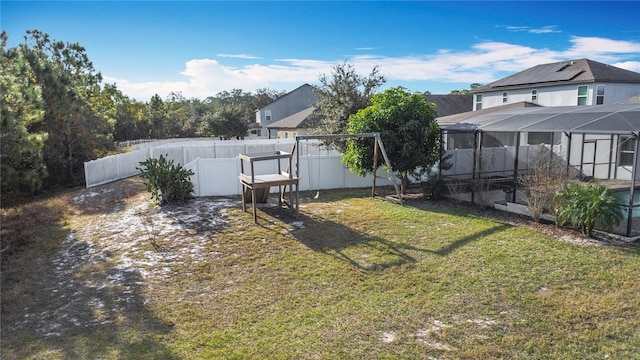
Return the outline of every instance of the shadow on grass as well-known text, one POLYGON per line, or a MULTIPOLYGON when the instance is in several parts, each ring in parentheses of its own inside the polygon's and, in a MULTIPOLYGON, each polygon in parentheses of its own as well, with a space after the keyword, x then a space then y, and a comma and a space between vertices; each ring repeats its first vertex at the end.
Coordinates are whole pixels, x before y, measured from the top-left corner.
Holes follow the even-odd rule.
POLYGON ((84 215, 105 214, 114 213, 121 210, 127 203, 129 199, 143 193, 151 199, 151 195, 146 190, 142 179, 138 176, 135 176, 114 182, 86 189, 79 191, 77 195, 73 196, 70 200, 80 214, 84 215))
POLYGON ((2 359, 14 359, 51 356, 68 359, 125 358, 153 358, 172 359, 176 357, 157 340, 172 331, 172 326, 158 318, 148 309, 142 288, 143 280, 140 274, 131 267, 115 265, 110 254, 98 251, 94 245, 78 239, 72 233, 60 244, 59 251, 50 256, 41 256, 35 248, 8 258, 2 286, 2 359))
POLYGON ((411 253, 426 253, 441 256, 447 256, 458 249, 470 243, 503 231, 512 227, 511 225, 498 223, 488 229, 466 235, 435 250, 390 240, 362 232, 340 223, 318 216, 306 214, 301 212, 298 219, 293 219, 287 210, 275 208, 268 211, 273 215, 286 223, 271 218, 258 211, 259 225, 268 230, 281 232, 285 230, 290 232, 297 240, 312 250, 336 258, 364 271, 374 271, 416 262, 416 257, 411 253))

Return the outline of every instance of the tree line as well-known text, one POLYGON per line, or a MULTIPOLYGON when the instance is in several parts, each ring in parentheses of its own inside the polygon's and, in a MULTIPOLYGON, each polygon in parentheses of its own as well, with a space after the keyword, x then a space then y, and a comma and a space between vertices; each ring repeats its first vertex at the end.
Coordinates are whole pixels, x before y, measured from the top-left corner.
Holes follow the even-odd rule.
MULTIPOLYGON (((0 34, 0 69, 3 75, 0 81, 3 96, 0 100, 1 114, 0 152, 1 192, 25 191, 34 193, 44 188, 79 185, 84 182, 84 162, 116 152, 115 143, 126 140, 203 137, 243 138, 255 119, 255 111, 282 96, 286 93, 265 88, 251 92, 235 89, 218 93, 203 100, 195 98, 187 99, 180 93, 171 93, 165 100, 156 94, 146 103, 127 97, 113 84, 105 84, 81 45, 53 40, 46 34, 37 30, 26 31, 23 44, 7 48, 8 37, 5 31, 0 34)), ((376 65, 367 76, 357 73, 354 65, 344 61, 333 66, 331 74, 320 74, 318 86, 313 86, 317 96, 316 109, 310 118, 311 133, 326 134, 350 132, 350 121, 361 121, 360 131, 384 131, 385 143, 399 145, 390 153, 397 152, 393 166, 406 176, 414 168, 430 169, 440 141, 433 135, 439 131, 435 119, 435 107, 416 101, 420 96, 424 101, 424 94, 410 93, 404 88, 391 89, 379 96, 377 104, 371 101, 386 80, 376 65), (367 116, 355 114, 373 105, 378 107, 367 116), (374 119, 362 120, 371 114, 374 119)), ((352 157, 351 164, 358 164, 353 170, 359 173, 369 168, 369 159, 352 157)), ((332 143, 344 153, 348 144, 332 143)), ((451 92, 458 95, 469 91, 461 90, 451 92)), ((481 84, 472 84, 473 89, 481 84)))
POLYGON ((82 184, 84 180, 83 163, 115 152, 115 142, 128 140, 218 136, 227 138, 244 137, 251 123, 255 122, 255 110, 282 96, 285 92, 264 88, 251 92, 235 89, 218 93, 203 100, 195 98, 187 99, 180 93, 171 93, 165 100, 156 94, 147 102, 136 101, 123 94, 116 85, 103 83, 102 75, 95 69, 84 48, 79 44, 53 40, 48 34, 36 30, 28 30, 21 45, 9 48, 7 32, 0 33, 0 87, 2 94, 0 101, 1 130, 0 135, 0 186, 2 192, 16 191, 37 192, 44 188, 82 184))

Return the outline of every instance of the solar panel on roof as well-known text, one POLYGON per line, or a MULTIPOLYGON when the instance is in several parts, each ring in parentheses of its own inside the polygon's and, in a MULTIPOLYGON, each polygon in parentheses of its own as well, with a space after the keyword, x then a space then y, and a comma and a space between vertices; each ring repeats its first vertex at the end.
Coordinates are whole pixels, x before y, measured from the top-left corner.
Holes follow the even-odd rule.
POLYGON ((551 81, 559 81, 570 80, 574 78, 576 76, 583 72, 582 70, 571 70, 567 71, 563 71, 547 74, 538 82, 551 81))

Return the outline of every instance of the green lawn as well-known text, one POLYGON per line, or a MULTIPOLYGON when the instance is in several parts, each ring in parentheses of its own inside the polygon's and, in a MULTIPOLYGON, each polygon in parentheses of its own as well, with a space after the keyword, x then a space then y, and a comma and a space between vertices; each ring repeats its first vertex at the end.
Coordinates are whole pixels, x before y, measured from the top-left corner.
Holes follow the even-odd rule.
MULTIPOLYGON (((4 306, 5 302, 20 301, 15 294, 24 295, 29 290, 16 290, 16 281, 3 286, 2 359, 83 358, 118 359, 606 359, 640 359, 640 247, 582 246, 555 240, 528 227, 518 227, 481 217, 447 204, 413 200, 402 206, 366 197, 366 191, 324 191, 319 200, 302 203, 299 226, 288 216, 273 217, 261 211, 260 225, 254 225, 252 215, 233 207, 224 214, 229 224, 211 237, 202 251, 206 259, 197 263, 174 264, 169 277, 150 286, 138 285, 139 301, 101 325, 88 326, 61 337, 40 337, 30 327, 7 335, 6 312, 20 311, 20 306, 4 306)), ((46 262, 52 251, 38 251, 37 246, 51 247, 51 242, 39 241, 2 262, 31 261, 46 262)), ((78 277, 94 276, 118 265, 108 261, 69 274, 78 277)), ((24 276, 38 278, 38 267, 29 269, 24 276)))

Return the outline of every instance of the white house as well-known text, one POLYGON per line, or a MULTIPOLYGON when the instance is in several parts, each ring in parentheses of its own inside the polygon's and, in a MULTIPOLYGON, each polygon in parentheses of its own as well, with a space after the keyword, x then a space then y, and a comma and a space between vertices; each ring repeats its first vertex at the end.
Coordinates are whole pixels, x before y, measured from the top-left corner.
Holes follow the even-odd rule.
POLYGON ((587 59, 573 60, 539 65, 504 78, 478 88, 473 91, 473 110, 479 110, 519 102, 531 102, 545 107, 558 106, 609 105, 616 103, 640 94, 640 73, 619 68, 587 59))

